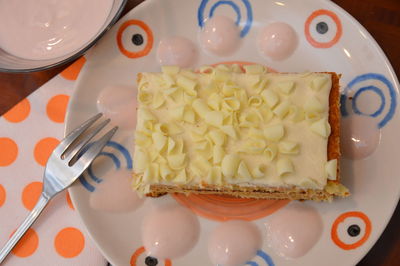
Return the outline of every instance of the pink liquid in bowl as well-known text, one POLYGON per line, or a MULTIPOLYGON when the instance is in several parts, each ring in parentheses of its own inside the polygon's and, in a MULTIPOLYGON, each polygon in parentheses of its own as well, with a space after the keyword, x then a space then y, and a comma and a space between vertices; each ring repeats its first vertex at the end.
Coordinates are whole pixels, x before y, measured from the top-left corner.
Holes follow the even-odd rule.
POLYGON ((240 30, 233 20, 227 17, 223 16, 214 16, 206 21, 204 27, 200 33, 199 40, 200 38, 200 43, 205 50, 210 52, 216 55, 223 56, 229 55, 236 51, 240 44, 240 30))
POLYGON ((213 265, 234 266, 244 265, 244 263, 255 256, 257 251, 262 246, 262 240, 260 231, 253 223, 240 220, 231 220, 220 224, 214 229, 210 236, 208 244, 208 252, 213 265))
POLYGON ((289 57, 293 53, 296 48, 298 44, 298 39, 296 33, 293 28, 289 25, 285 23, 280 22, 276 22, 268 25, 261 30, 259 34, 257 43, 260 53, 275 60, 283 60, 289 57))
POLYGON ((196 244, 199 238, 200 227, 199 222, 196 216, 186 208, 178 205, 167 205, 154 208, 144 217, 142 228, 142 240, 146 250, 150 255, 159 259, 171 259, 179 257, 189 252, 196 244))
POLYGON ((158 46, 157 53, 157 57, 160 65, 176 65, 182 67, 188 67, 194 64, 196 60, 197 56, 197 51, 195 46, 192 41, 186 38, 182 37, 172 37, 161 40, 158 46))
POLYGON ((6 51, 18 57, 35 60, 39 60, 50 59, 64 56, 80 49, 86 44, 99 32, 106 20, 109 14, 113 4, 113 0, 13 0, 7 1, 0 1, 0 47, 6 51))

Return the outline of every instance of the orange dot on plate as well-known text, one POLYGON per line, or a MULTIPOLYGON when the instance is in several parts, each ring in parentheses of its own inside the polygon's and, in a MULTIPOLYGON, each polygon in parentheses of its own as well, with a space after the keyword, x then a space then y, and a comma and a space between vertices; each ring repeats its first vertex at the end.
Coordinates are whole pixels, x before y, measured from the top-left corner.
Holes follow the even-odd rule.
POLYGON ((15 255, 19 257, 28 257, 32 255, 36 250, 38 248, 39 242, 39 237, 37 233, 36 233, 34 229, 30 228, 13 249, 12 252, 15 255))
POLYGON ((0 183, 0 207, 3 205, 6 199, 6 191, 2 185, 0 183))
POLYGON ((61 72, 61 76, 66 79, 69 80, 76 80, 82 68, 86 61, 85 57, 81 57, 70 66, 61 72))
POLYGON ((11 139, 6 137, 2 137, 1 139, 0 137, 0 166, 7 166, 11 164, 16 160, 18 153, 18 147, 16 143, 11 139))
POLYGON ((69 192, 67 190, 66 196, 66 200, 69 207, 73 210, 75 209, 72 203, 69 192))
POLYGON ((11 109, 6 113, 3 116, 7 121, 15 123, 21 122, 27 118, 30 112, 30 103, 28 99, 26 98, 25 98, 17 104, 11 109))
POLYGON ((57 139, 50 137, 42 139, 35 145, 34 152, 34 157, 37 163, 43 166, 45 166, 48 159, 50 155, 55 148, 59 143, 59 139, 58 141, 57 139))
POLYGON ((39 198, 42 191, 43 184, 41 183, 43 182, 33 182, 29 184, 23 189, 22 196, 22 200, 23 204, 28 210, 32 210, 39 198))
POLYGON ((53 97, 48 101, 46 109, 47 114, 50 120, 51 120, 58 123, 63 123, 64 121, 68 103, 69 99, 68 95, 61 94, 53 97))
POLYGON ((61 230, 56 236, 54 242, 54 246, 58 254, 63 257, 68 258, 72 258, 78 256, 84 248, 85 244, 85 239, 81 231, 76 228, 68 227, 61 230))

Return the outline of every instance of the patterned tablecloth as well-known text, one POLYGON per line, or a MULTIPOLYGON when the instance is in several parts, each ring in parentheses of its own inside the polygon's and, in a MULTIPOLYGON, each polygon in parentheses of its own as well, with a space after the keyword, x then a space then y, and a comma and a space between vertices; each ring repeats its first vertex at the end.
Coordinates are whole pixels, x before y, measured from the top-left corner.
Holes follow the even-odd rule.
MULTIPOLYGON (((64 125, 64 119, 69 99, 73 91, 73 85, 85 60, 82 58, 15 106, 0 118, 0 246, 4 245, 9 237, 33 208, 41 192, 42 186, 42 177, 47 159, 54 148, 63 137, 64 125)), ((106 265, 106 261, 90 239, 66 191, 58 195, 46 208, 37 221, 13 250, 11 255, 5 261, 4 265, 58 265, 106 265)))

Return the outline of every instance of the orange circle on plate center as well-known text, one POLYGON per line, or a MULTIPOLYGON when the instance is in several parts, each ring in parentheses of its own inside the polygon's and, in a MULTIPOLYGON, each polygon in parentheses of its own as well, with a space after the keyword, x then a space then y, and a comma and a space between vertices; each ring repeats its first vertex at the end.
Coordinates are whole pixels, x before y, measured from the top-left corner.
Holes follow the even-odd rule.
POLYGON ((191 209, 195 213, 206 218, 217 221, 238 220, 245 220, 250 221, 262 218, 275 212, 288 204, 291 200, 277 200, 255 199, 236 198, 236 197, 224 195, 204 194, 191 194, 187 196, 183 194, 174 194, 173 197, 181 204, 191 209))
MULTIPOLYGON (((238 219, 250 221, 262 218, 275 212, 288 204, 291 200, 277 200, 257 199, 239 198, 226 195, 204 194, 191 194, 187 196, 183 194, 172 194, 176 201, 192 210, 194 212, 199 215, 212 220, 223 221, 238 219)), ((229 61, 214 64, 211 66, 216 66, 219 64, 237 64, 241 66, 255 64, 251 62, 237 61, 229 61)), ((276 70, 269 68, 267 69, 271 72, 277 72, 276 70)))

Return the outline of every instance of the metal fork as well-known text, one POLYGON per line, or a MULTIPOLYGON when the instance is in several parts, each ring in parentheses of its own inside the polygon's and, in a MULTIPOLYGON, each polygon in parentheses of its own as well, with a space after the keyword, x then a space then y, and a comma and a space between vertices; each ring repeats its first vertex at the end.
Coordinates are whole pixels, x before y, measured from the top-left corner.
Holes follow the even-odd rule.
POLYGON ((89 141, 102 129, 111 121, 108 119, 98 125, 89 132, 88 130, 103 114, 97 114, 72 131, 53 151, 48 160, 45 168, 43 182, 43 190, 37 203, 31 212, 0 251, 0 265, 6 257, 17 243, 38 217, 48 203, 55 195, 69 187, 88 167, 102 150, 106 144, 112 137, 118 128, 114 127, 105 134, 96 142, 88 145, 89 141), (84 135, 85 131, 88 134, 84 135))

